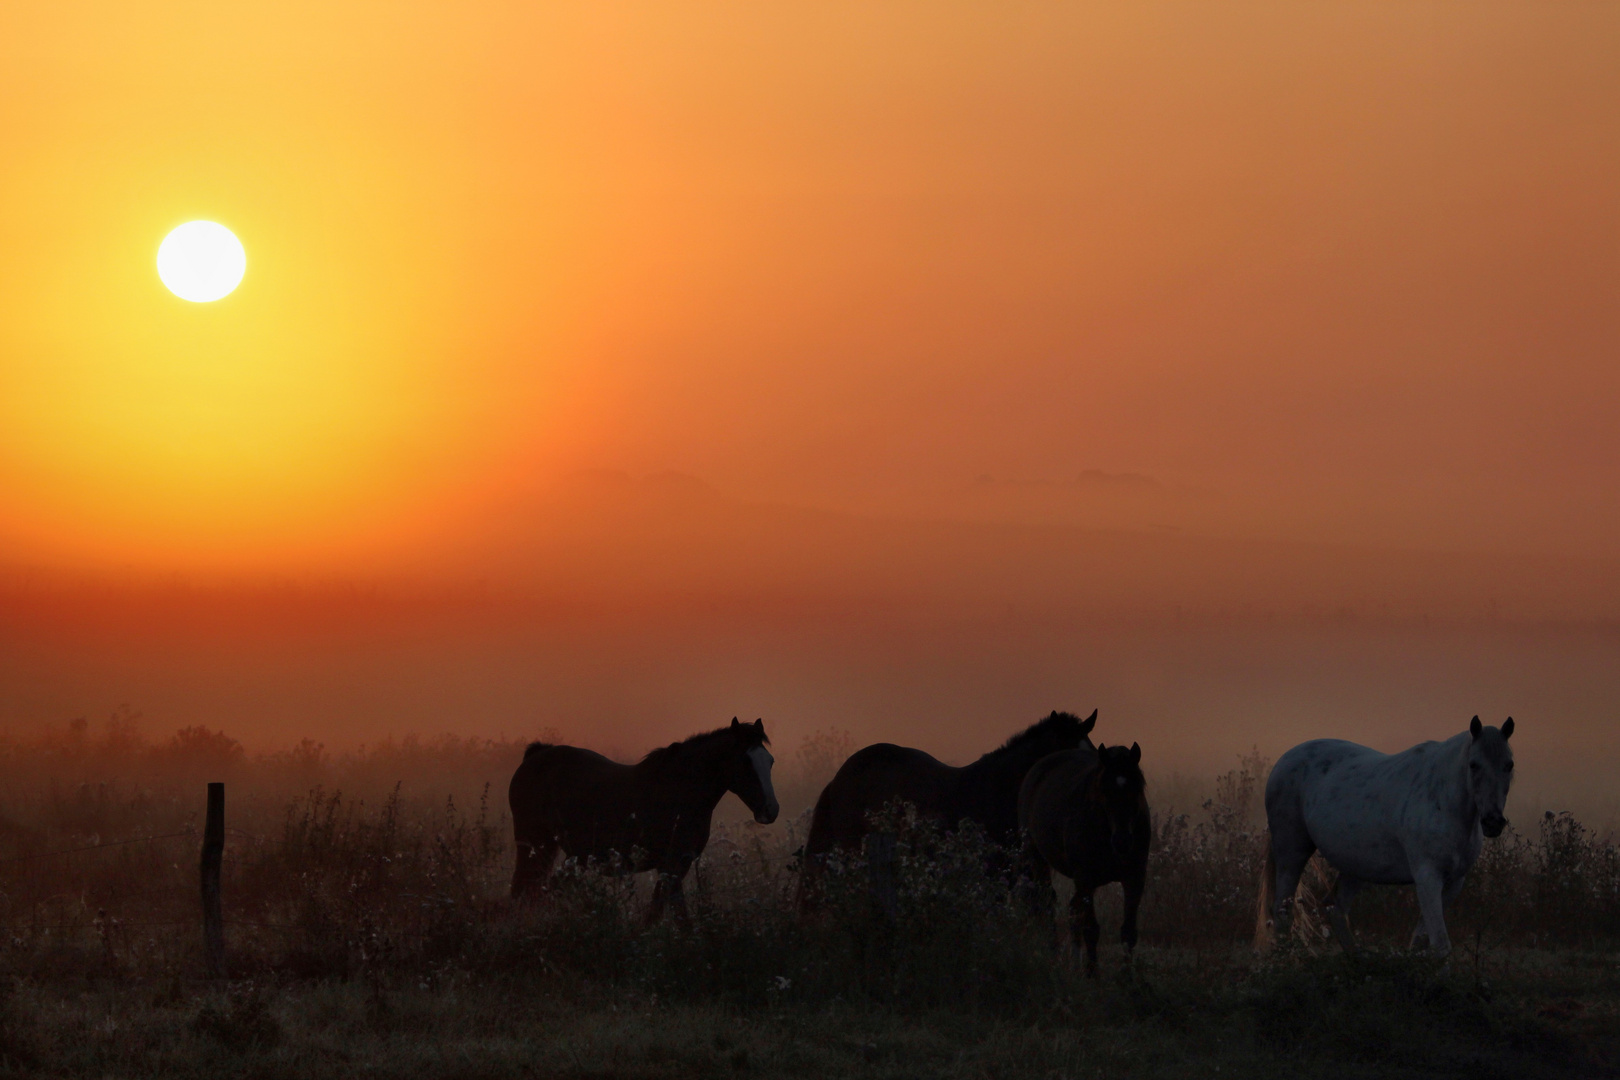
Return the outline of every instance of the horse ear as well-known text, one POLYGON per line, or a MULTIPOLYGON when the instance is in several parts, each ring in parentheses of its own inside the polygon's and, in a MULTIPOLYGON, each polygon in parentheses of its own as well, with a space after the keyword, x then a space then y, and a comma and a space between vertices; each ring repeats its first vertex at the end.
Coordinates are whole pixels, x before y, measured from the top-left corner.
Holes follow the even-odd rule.
POLYGON ((1479 717, 1477 715, 1472 718, 1470 726, 1470 731, 1473 738, 1478 739, 1482 731, 1482 725, 1479 717))
POLYGON ((1505 741, 1510 738, 1514 729, 1514 722, 1512 717, 1508 717, 1501 728, 1502 735, 1505 741))
POLYGON ((739 719, 734 716, 731 725, 731 729, 736 729, 740 727, 739 719))
POLYGON ((1138 743, 1133 742, 1130 749, 1132 764, 1139 764, 1141 759, 1141 751, 1138 743))
POLYGON ((764 733, 763 718, 756 718, 756 720, 752 726, 761 733, 764 733))
POLYGON ((1083 737, 1089 734, 1097 722, 1098 712, 1095 708, 1093 713, 1081 722, 1080 727, 1080 733, 1083 737))
POLYGON ((1096 746, 1096 751, 1099 757, 1107 750, 1106 744, 1100 743, 1096 746))

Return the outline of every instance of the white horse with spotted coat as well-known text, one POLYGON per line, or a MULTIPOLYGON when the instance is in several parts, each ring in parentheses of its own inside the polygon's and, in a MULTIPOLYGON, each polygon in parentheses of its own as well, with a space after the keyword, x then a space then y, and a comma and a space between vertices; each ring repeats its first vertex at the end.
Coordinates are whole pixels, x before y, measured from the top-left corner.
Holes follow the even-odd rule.
POLYGON ((1500 728, 1484 726, 1475 715, 1468 730, 1443 742, 1425 742, 1398 754, 1386 754, 1343 740, 1314 740, 1296 746, 1281 757, 1269 775, 1265 793, 1269 840, 1261 886, 1256 945, 1269 946, 1273 930, 1287 931, 1296 887, 1312 854, 1319 851, 1340 876, 1329 913, 1334 933, 1347 952, 1354 948, 1347 917, 1354 897, 1366 884, 1413 884, 1421 911, 1421 921, 1413 936, 1413 946, 1426 942, 1431 953, 1442 957, 1451 949, 1443 915, 1482 850, 1483 837, 1498 837, 1506 826, 1505 803, 1513 777, 1513 753, 1507 744, 1515 725, 1509 717, 1500 728))

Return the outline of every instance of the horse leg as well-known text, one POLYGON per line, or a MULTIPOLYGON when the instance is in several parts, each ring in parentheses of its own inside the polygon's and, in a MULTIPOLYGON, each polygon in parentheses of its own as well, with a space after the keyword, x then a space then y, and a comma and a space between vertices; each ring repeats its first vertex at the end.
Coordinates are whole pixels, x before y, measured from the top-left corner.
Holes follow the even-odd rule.
POLYGON ((683 884, 685 875, 684 871, 678 874, 671 874, 670 879, 671 883, 669 895, 669 902, 677 921, 681 926, 689 928, 691 922, 688 908, 685 900, 683 884))
POLYGON ((647 925, 655 924, 661 919, 667 902, 668 884, 668 877, 660 871, 656 877, 654 890, 649 907, 645 916, 645 921, 647 925))
POLYGON ((511 885, 511 895, 513 899, 521 899, 543 888, 543 883, 549 874, 560 845, 554 837, 537 844, 522 840, 517 841, 517 859, 511 885))
MULTIPOLYGON (((1445 882, 1441 896, 1442 908, 1448 908, 1453 904, 1465 881, 1464 877, 1458 877, 1445 882)), ((1410 941, 1410 947, 1416 949, 1422 947, 1426 949, 1429 939, 1425 923, 1421 914, 1420 919, 1413 931, 1410 941)))
POLYGON ((1346 954, 1354 955, 1355 951, 1354 937, 1349 922, 1351 907, 1355 896, 1361 889, 1363 884, 1360 880, 1341 873, 1339 877, 1333 901, 1328 907, 1329 921, 1336 939, 1346 954))
POLYGON ((677 919, 683 926, 689 925, 690 919, 684 898, 683 885, 684 871, 679 873, 661 870, 658 874, 653 896, 646 918, 646 923, 650 925, 655 924, 662 916, 667 905, 673 909, 677 919))
MULTIPOLYGON (((1431 864, 1418 865, 1414 873, 1414 883, 1422 918, 1422 929, 1426 936, 1429 953, 1437 957, 1445 957, 1450 951, 1449 937, 1444 920, 1444 900, 1446 885, 1439 870, 1431 864)), ((1414 934, 1414 945, 1418 938, 1414 934)))
POLYGON ((825 872, 825 855, 811 854, 806 846, 800 858, 796 889, 795 906, 801 916, 807 916, 819 908, 822 897, 821 892, 822 879, 825 872))
POLYGON ((1052 884, 1052 869, 1033 843, 1026 842, 1018 884, 1018 889, 1026 912, 1035 916, 1045 915, 1050 923, 1055 905, 1055 891, 1052 884))
POLYGON ((1127 961, 1131 959, 1138 939, 1137 924, 1137 915, 1144 891, 1145 869, 1131 871, 1122 879, 1123 901, 1124 908, 1121 932, 1121 937, 1127 961))
POLYGON ((1295 893, 1304 871, 1315 850, 1315 845, 1307 839, 1301 838, 1291 843, 1286 843, 1281 835, 1274 831, 1272 835, 1273 855, 1275 866, 1275 896, 1272 912, 1274 926, 1279 937, 1286 937, 1290 929, 1295 893))
POLYGON ((1046 929, 1054 949, 1061 948, 1060 936, 1055 918, 1056 894, 1052 879, 1053 872, 1051 866, 1041 859, 1038 869, 1029 884, 1027 899, 1027 911, 1046 929))
POLYGON ((1100 934, 1100 927, 1094 912, 1094 888, 1086 888, 1076 881, 1076 889, 1070 904, 1071 922, 1071 944, 1077 951, 1083 939, 1086 956, 1085 970, 1088 976, 1096 977, 1098 973, 1097 946, 1100 934))

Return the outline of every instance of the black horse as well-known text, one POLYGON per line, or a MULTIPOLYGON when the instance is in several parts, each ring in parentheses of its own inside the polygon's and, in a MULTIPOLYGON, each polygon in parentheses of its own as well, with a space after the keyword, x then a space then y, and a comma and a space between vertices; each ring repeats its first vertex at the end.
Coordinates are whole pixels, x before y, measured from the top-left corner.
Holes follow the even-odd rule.
POLYGON ((762 825, 774 822, 780 809, 771 782, 772 759, 762 720, 743 725, 734 718, 730 725, 650 752, 636 765, 622 765, 586 749, 538 742, 530 745, 508 788, 518 857, 510 892, 517 899, 543 888, 560 848, 568 855, 630 872, 655 869, 659 875, 647 921, 657 921, 668 902, 684 913, 682 880, 709 840, 712 812, 727 790, 739 796, 762 825))
POLYGON ((1017 796, 1026 773, 1037 761, 1051 753, 1090 744, 1086 737, 1097 722, 1096 710, 1084 721, 1070 713, 1056 711, 966 767, 949 767, 921 750, 884 743, 866 746, 846 760, 818 798, 805 848, 800 884, 801 906, 812 901, 812 880, 827 855, 836 848, 856 849, 869 829, 868 815, 897 800, 912 804, 920 815, 941 820, 947 829, 954 829, 964 817, 981 824, 991 842, 1011 847, 1018 839, 1017 796))
POLYGON ((1134 742, 1129 749, 1119 746, 1065 751, 1045 757, 1028 772, 1018 798, 1018 817, 1025 839, 1025 861, 1036 891, 1036 909, 1050 916, 1053 899, 1052 868, 1074 880, 1075 890, 1070 906, 1073 947, 1085 940, 1087 974, 1096 975, 1099 928, 1093 905, 1093 893, 1102 885, 1117 881, 1123 885, 1124 907, 1121 936, 1128 958, 1137 941, 1137 914, 1142 896, 1151 834, 1151 818, 1140 765, 1141 749, 1134 742))

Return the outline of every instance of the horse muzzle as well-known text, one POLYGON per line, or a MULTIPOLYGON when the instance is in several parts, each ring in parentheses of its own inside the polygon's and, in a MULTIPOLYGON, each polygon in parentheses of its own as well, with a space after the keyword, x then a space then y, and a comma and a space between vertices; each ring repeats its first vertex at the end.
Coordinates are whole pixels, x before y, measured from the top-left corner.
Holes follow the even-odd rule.
POLYGON ((1508 823, 1506 818, 1500 814, 1488 814, 1481 817, 1481 826, 1484 837, 1495 838, 1501 835, 1508 823))
POLYGON ((765 825, 771 824, 777 819, 779 812, 779 806, 774 802, 755 812, 754 818, 758 824, 765 825))

